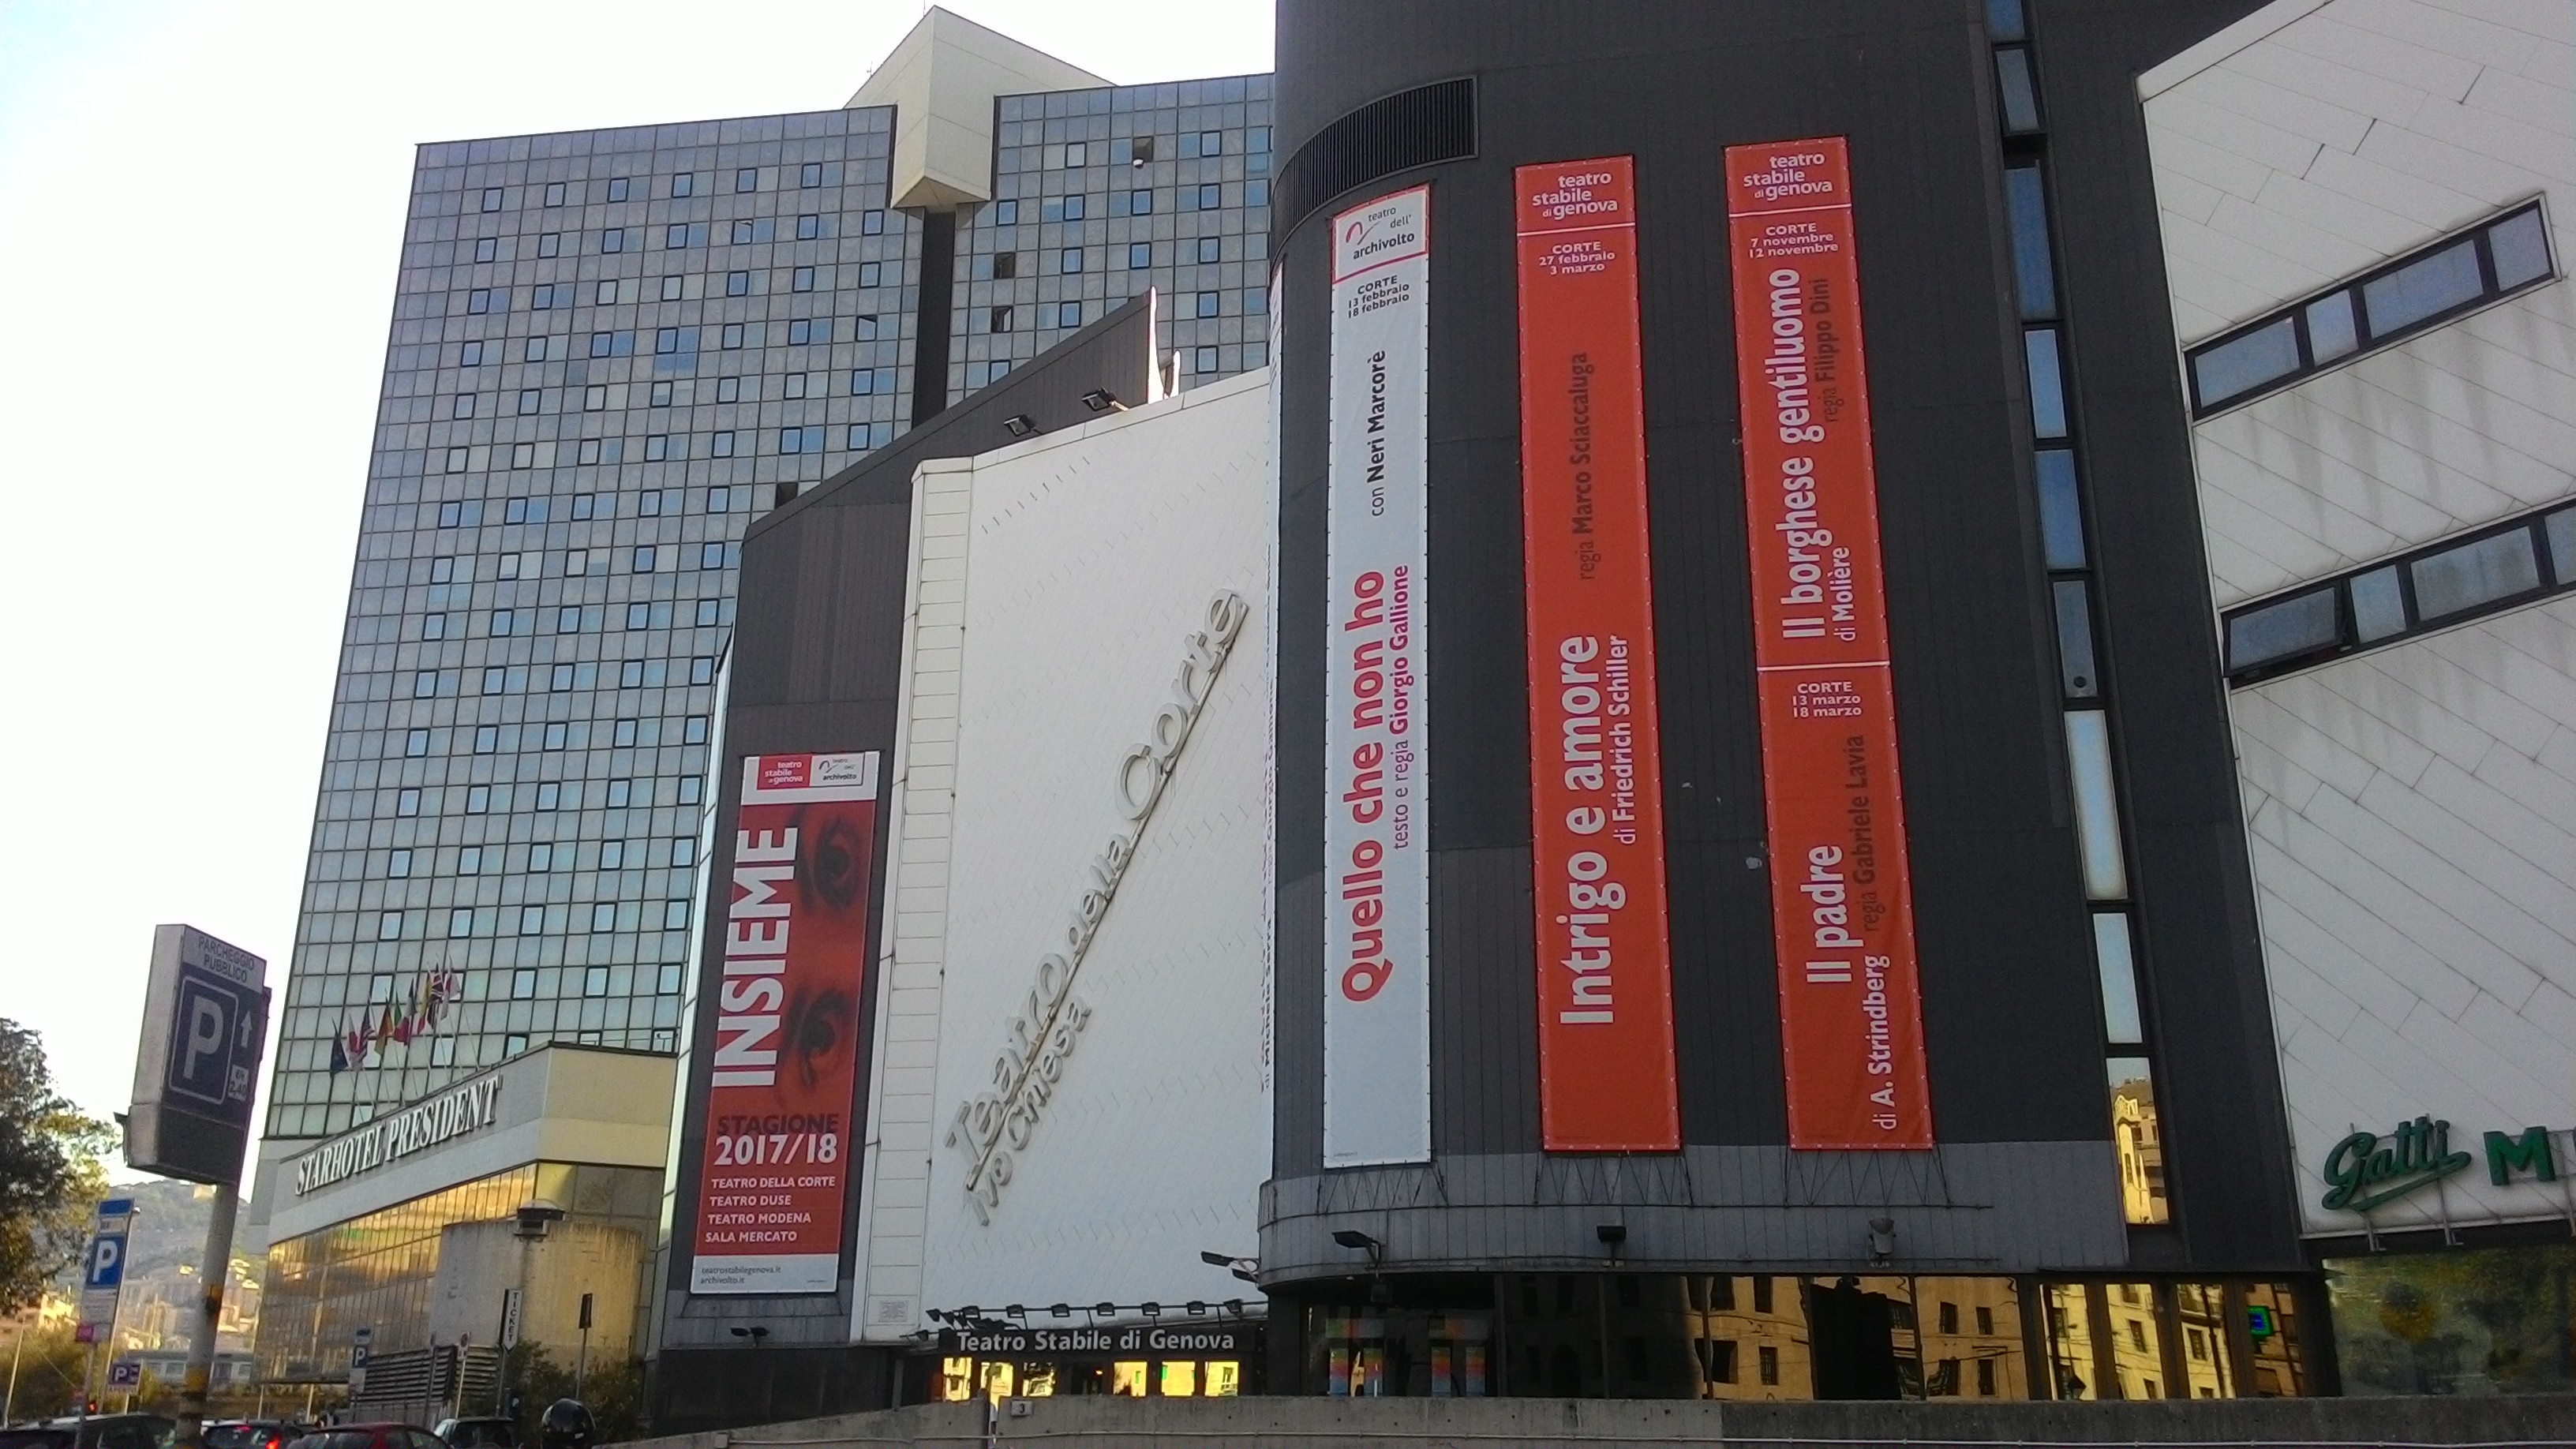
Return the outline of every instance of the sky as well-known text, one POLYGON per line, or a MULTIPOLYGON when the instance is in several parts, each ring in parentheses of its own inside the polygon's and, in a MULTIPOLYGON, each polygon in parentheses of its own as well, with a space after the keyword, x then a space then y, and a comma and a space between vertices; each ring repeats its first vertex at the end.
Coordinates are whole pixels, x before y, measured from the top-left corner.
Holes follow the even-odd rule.
MULTIPOLYGON (((421 7, 172 0, 0 0, 0 494, 13 521, 0 535, 1 679, 0 918, 17 944, 0 958, 0 1015, 40 1030, 61 1091, 98 1116, 125 1108, 154 925, 185 921, 268 959, 273 987, 288 967, 415 145, 427 141, 833 108, 841 104, 924 11, 920 0, 727 0, 721 4, 457 0, 421 7)), ((1127 0, 1107 8, 1030 0, 951 0, 948 8, 1121 84, 1269 70, 1272 64, 1268 0, 1127 0)))

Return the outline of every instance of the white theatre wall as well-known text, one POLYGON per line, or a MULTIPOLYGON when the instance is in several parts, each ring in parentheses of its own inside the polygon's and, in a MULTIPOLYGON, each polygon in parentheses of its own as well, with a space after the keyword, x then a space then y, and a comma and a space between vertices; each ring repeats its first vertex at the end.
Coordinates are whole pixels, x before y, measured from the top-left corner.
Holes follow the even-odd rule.
POLYGON ((928 1325, 924 1310, 1015 1304, 1223 1301, 1251 1291, 1198 1254, 1254 1252, 1258 1190, 1269 1168, 1264 911, 1269 506, 1267 373, 1259 371, 975 458, 928 463, 917 473, 911 599, 891 810, 890 966, 882 1008, 859 1332, 889 1342, 928 1325), (959 1108, 990 1088, 1047 954, 1060 951, 1105 844, 1127 824, 1115 787, 1122 762, 1149 737, 1216 594, 1239 596, 1244 619, 1073 982, 1088 1015, 998 1193, 970 1202, 971 1137, 953 1133, 959 1108))

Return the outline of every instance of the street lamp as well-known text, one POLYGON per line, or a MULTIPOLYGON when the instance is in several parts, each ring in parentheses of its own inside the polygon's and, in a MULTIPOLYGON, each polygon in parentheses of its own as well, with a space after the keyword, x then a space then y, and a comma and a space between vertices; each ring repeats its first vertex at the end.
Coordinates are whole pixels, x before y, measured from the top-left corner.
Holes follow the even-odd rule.
POLYGON ((1211 1250, 1202 1250, 1199 1255, 1205 1264, 1228 1269, 1232 1275, 1244 1281, 1258 1283, 1259 1259, 1252 1257, 1238 1257, 1211 1250))

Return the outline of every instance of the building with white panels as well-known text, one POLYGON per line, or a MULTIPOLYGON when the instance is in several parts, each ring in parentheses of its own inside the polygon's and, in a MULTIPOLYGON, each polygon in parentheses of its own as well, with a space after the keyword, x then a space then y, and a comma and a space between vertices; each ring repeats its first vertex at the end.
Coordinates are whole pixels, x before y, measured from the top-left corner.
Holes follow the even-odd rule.
POLYGON ((895 960, 877 1030, 912 1050, 887 1049, 863 1293, 865 1337, 893 1343, 934 1322, 923 1311, 1038 1305, 1039 1326, 1089 1327, 1101 1301, 1119 1305, 1106 1323, 1140 1322, 1143 1302, 1167 1303, 1175 1319, 1242 1317, 1247 1288, 1200 1253, 1249 1254, 1268 1153, 1263 781, 1268 729, 1266 375, 1255 373, 982 455, 925 465, 916 476, 910 624, 890 826, 895 960), (926 1078, 927 1094, 894 1094, 897 1071, 926 1078))
POLYGON ((2214 605, 2219 610, 2263 949, 2309 1250, 2325 1271, 2345 1392, 2467 1393, 2570 1386, 2563 1299, 2570 1279, 2576 1101, 2576 293, 2562 279, 2576 231, 2576 12, 2561 4, 2428 0, 2281 0, 2140 77, 2165 260, 2195 415, 2191 433, 2214 605))

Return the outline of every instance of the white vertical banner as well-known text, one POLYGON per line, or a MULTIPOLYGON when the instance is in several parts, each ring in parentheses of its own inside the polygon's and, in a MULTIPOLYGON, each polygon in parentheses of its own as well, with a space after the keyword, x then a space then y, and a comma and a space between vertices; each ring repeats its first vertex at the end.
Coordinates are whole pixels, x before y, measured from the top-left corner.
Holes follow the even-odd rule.
POLYGON ((1427 1161, 1430 1155, 1428 792, 1423 611, 1427 536, 1428 186, 1374 198, 1334 217, 1327 543, 1328 567, 1324 902, 1324 1166, 1331 1167, 1427 1161))
MULTIPOLYGON (((1267 388, 1267 521, 1264 625, 1266 678, 1263 779, 1263 839, 1261 911, 1262 972, 1260 1074, 1265 1143, 1275 1150, 1276 1029, 1277 1017, 1278 750, 1280 629, 1277 602, 1280 596, 1280 528, 1282 499, 1280 390, 1276 383, 1283 339, 1285 269, 1274 261, 1268 279, 1266 362, 1273 380, 1267 388)), ((1274 1161, 1271 1151, 1265 1151, 1264 1161, 1274 1161)))

